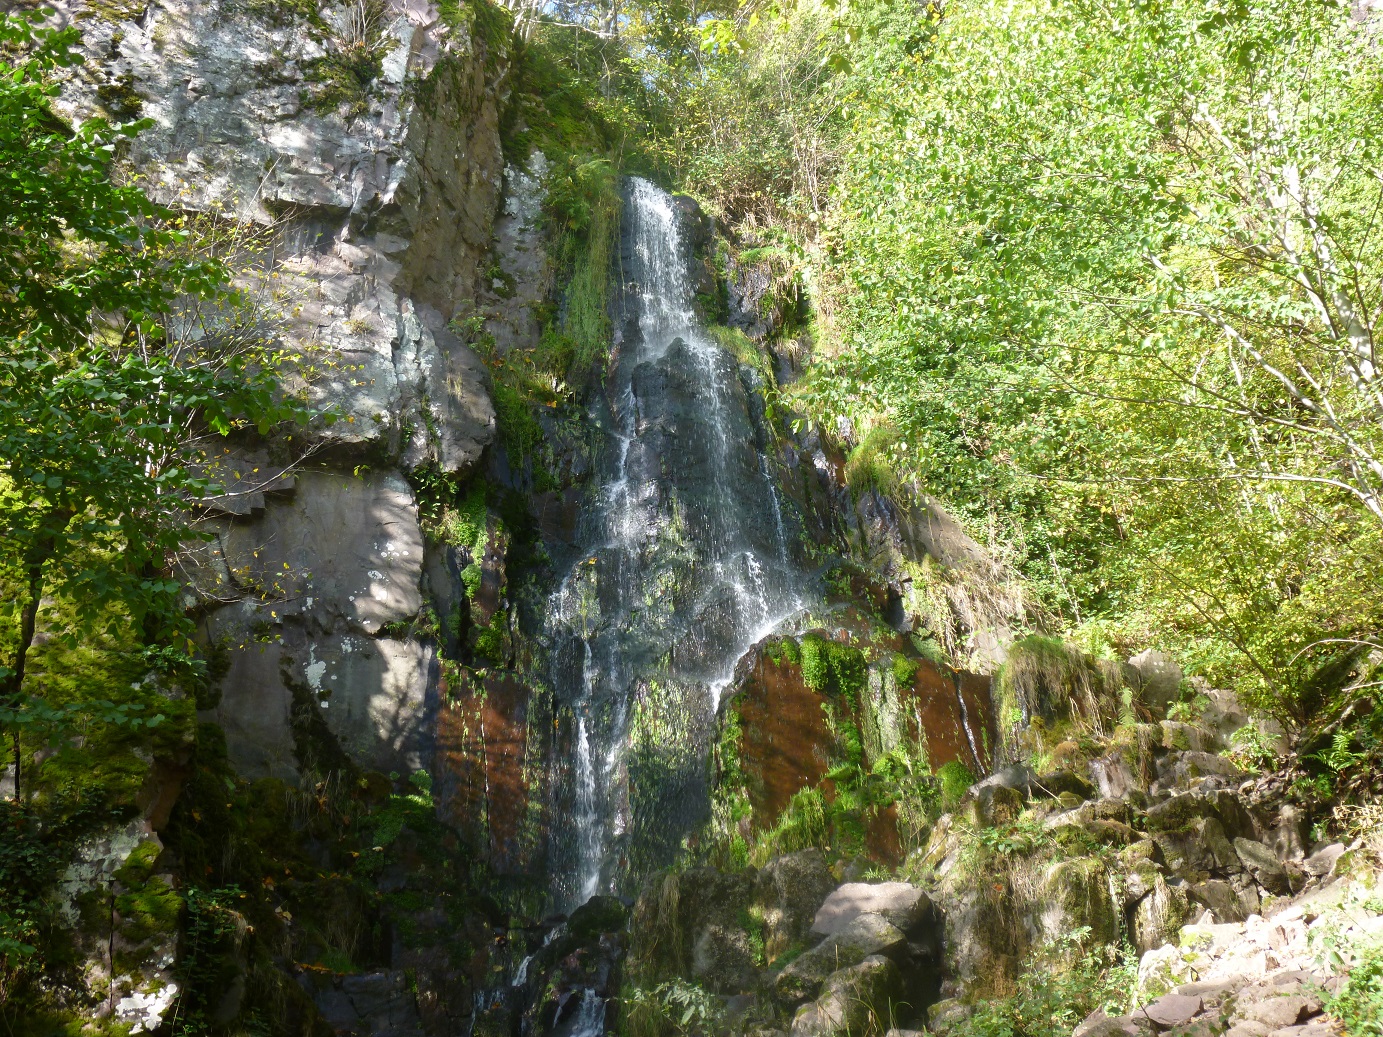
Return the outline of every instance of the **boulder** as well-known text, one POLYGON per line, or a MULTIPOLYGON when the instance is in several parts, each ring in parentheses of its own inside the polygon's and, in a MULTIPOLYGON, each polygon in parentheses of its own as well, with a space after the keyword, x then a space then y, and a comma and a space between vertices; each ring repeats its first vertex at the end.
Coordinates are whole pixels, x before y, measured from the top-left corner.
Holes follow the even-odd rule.
POLYGON ((1093 858, 1076 858, 1057 862, 1048 869, 1043 880, 1040 901, 1042 905, 1037 921, 1042 934, 1049 940, 1066 935, 1079 928, 1089 927, 1091 941, 1098 943, 1115 942, 1119 937, 1121 913, 1111 893, 1110 876, 1103 863, 1093 858))
MULTIPOLYGON (((1126 857, 1121 853, 1120 858, 1124 907, 1130 907, 1141 901, 1155 890, 1160 883, 1165 884, 1162 870, 1152 860, 1140 857, 1126 857)), ((1138 847, 1143 844, 1133 844, 1138 847)))
POLYGON ((691 869, 681 876, 679 896, 684 915, 683 930, 690 942, 691 976, 712 992, 726 994, 738 993, 754 986, 757 967, 755 950, 743 923, 751 900, 754 881, 754 873, 724 874, 709 868, 691 869))
POLYGON ((1341 843, 1334 843, 1326 846, 1312 854, 1304 860, 1302 866, 1306 874, 1314 878, 1324 878, 1333 874, 1336 864, 1347 848, 1341 843))
POLYGON ((1001 784, 982 787, 976 786, 967 795, 966 809, 973 823, 980 828, 1000 827, 1012 823, 1023 810, 1025 802, 1023 794, 1016 789, 1001 784))
POLYGON ((1033 772, 1023 764, 1016 763, 998 769, 988 776, 971 787, 971 795, 986 788, 1001 787, 1012 789, 1027 797, 1031 794, 1034 777, 1033 772))
POLYGON ((908 883, 895 881, 878 883, 848 883, 830 893, 817 911, 811 926, 812 933, 828 936, 840 932, 863 914, 877 914, 906 934, 910 934, 917 926, 931 920, 933 916, 931 901, 921 889, 908 883))
POLYGON ((1302 808, 1291 802, 1285 802, 1278 805, 1276 810, 1263 820, 1261 827, 1264 833, 1264 842, 1279 860, 1301 862, 1306 856, 1305 850, 1309 819, 1302 808))
POLYGON ((935 1002, 927 1011, 927 1029, 931 1034, 942 1035, 954 1028, 972 1014, 972 1008, 954 997, 935 1002))
POLYGON ((1211 911, 1218 922, 1242 922, 1257 908, 1256 903, 1251 910, 1242 900, 1239 893, 1230 882, 1217 879, 1211 879, 1189 886, 1188 891, 1191 898, 1211 911))
POLYGON ((1094 798, 1096 794, 1096 788, 1087 780, 1068 770, 1062 770, 1043 775, 1033 780, 1033 788, 1036 793, 1055 798, 1064 793, 1075 795, 1082 801, 1094 798))
POLYGON ((1021 949, 1015 946, 1010 931, 1011 924, 993 897, 971 887, 944 904, 945 960, 949 973, 965 984, 1013 975, 1018 965, 1017 955, 1021 949))
POLYGON ((1131 939, 1140 953, 1154 949, 1175 940, 1179 929, 1191 913, 1191 902, 1183 886, 1168 884, 1159 873, 1153 881, 1151 890, 1135 906, 1130 919, 1131 939))
POLYGON ((1121 753, 1114 753, 1091 762, 1090 769, 1095 784, 1101 796, 1108 798, 1123 798, 1133 791, 1144 787, 1134 768, 1121 753))
POLYGON ((1184 674, 1180 666, 1170 655, 1149 648, 1129 659, 1130 682, 1138 693, 1140 701, 1151 710, 1162 713, 1177 699, 1184 674))
POLYGON ((1197 819, 1216 819, 1225 831, 1230 837, 1252 835, 1254 830, 1252 820, 1237 795, 1224 790, 1205 792, 1189 792, 1175 795, 1147 809, 1146 821, 1149 831, 1187 831, 1197 819))
POLYGON ((611 896, 598 895, 591 898, 571 914, 568 920, 568 929, 571 934, 579 939, 586 940, 598 937, 601 933, 623 931, 628 915, 628 910, 618 898, 611 896))
POLYGON ((1203 713, 1203 722, 1218 734, 1225 741, 1248 722, 1247 712, 1239 702, 1233 692, 1222 689, 1204 689, 1210 703, 1203 713))
POLYGON ((1151 1037, 1154 1028, 1150 1020, 1140 1014, 1115 1017, 1105 1017, 1092 1021, 1088 1027, 1081 1032, 1081 1037, 1151 1037))
POLYGON ((1268 847, 1259 842, 1244 838, 1235 838, 1233 846, 1245 869, 1252 874, 1260 886, 1268 892, 1277 895, 1285 895, 1291 892, 1287 874, 1281 863, 1268 847))
POLYGON ((1201 1012, 1203 1005, 1202 999, 1198 996, 1173 993, 1164 995, 1144 1007, 1141 1011, 1160 1028, 1167 1029, 1183 1025, 1201 1012))
POLYGON ((841 929, 825 938, 786 967, 774 981, 775 992, 780 999, 789 1004, 798 1004, 815 996, 825 979, 840 968, 857 966, 868 957, 898 950, 907 942, 904 933, 878 914, 864 914, 856 917, 841 929))
MULTIPOLYGON (((1257 1021, 1267 1027, 1270 1031, 1285 1027, 1298 1025, 1309 1013, 1308 1006, 1312 1004, 1305 996, 1299 995, 1267 997, 1247 1007, 1243 1014, 1247 1020, 1257 1021)), ((1318 1003, 1314 1009, 1319 1010, 1318 1003)))
POLYGON ((1243 774, 1230 760, 1216 754, 1194 750, 1171 753, 1159 763, 1159 784, 1165 788, 1175 788, 1191 786, 1200 778, 1220 778, 1235 781, 1242 780, 1243 774))
POLYGON ((895 963, 880 955, 870 955, 857 964, 833 972, 824 981, 821 992, 814 1002, 801 1008, 793 1019, 791 1037, 839 1037, 883 1030, 895 1014, 895 1006, 902 993, 902 977, 895 963))
POLYGON ((785 855, 772 860, 759 872, 754 897, 763 917, 765 954, 770 962, 793 945, 805 939, 812 926, 818 907, 830 894, 836 883, 820 850, 813 848, 785 855))
POLYGON ((1237 991, 1242 985, 1242 981, 1231 979, 1211 982, 1199 982, 1184 984, 1176 988, 1174 993, 1183 996, 1199 997, 1206 1008, 1216 1008, 1237 991))
POLYGON ((1162 747, 1170 750, 1185 751, 1214 752, 1221 748, 1221 741, 1216 733, 1202 726, 1163 719, 1160 725, 1162 747))

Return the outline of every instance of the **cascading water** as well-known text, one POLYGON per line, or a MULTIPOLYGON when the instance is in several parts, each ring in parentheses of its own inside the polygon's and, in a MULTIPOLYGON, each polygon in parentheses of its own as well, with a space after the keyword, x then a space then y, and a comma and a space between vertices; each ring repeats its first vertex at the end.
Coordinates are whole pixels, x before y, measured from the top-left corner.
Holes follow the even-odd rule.
POLYGON ((604 432, 598 459, 599 487, 582 517, 580 546, 550 604, 548 626, 558 698, 571 710, 569 770, 559 811, 572 822, 553 834, 555 897, 568 910, 613 887, 619 877, 666 853, 707 810, 703 756, 720 696, 743 652, 801 607, 783 514, 736 359, 701 327, 694 314, 686 218, 671 195, 636 177, 626 185, 616 349, 603 397, 590 416, 604 432), (642 747, 631 759, 632 738, 642 747))

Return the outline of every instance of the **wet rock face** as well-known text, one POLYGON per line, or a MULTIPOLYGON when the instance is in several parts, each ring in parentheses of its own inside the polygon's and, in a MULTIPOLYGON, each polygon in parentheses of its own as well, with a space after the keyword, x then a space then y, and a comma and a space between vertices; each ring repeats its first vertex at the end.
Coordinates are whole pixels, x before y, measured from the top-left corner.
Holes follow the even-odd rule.
POLYGON ((532 875, 544 865, 548 843, 543 785, 551 751, 551 699, 509 674, 491 672, 481 677, 467 677, 459 686, 448 686, 447 692, 454 704, 437 712, 435 744, 435 796, 441 818, 468 837, 469 844, 484 855, 494 873, 508 875, 532 875))
MULTIPOLYGON (((913 659, 911 679, 899 685, 893 673, 877 666, 854 702, 830 691, 817 691, 807 684, 802 665, 781 653, 773 639, 760 644, 740 663, 722 709, 722 725, 728 723, 732 712, 741 732, 736 755, 738 769, 743 776, 756 830, 772 827, 797 792, 821 785, 838 746, 824 707, 835 709, 866 730, 866 739, 884 753, 901 741, 926 737, 930 766, 937 768, 956 760, 972 771, 983 771, 989 763, 988 748, 992 744, 988 678, 973 674, 944 672, 926 659, 913 659)), ((902 857, 895 815, 884 810, 870 819, 866 842, 871 855, 895 863, 902 857)), ((895 634, 881 643, 901 649, 907 642, 895 634)), ((844 621, 862 625, 859 616, 844 621)))

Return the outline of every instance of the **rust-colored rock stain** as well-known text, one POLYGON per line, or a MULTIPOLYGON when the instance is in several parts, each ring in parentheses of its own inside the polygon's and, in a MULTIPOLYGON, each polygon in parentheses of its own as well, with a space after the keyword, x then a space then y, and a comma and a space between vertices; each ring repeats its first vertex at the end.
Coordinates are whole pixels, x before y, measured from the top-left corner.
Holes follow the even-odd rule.
POLYGON ((453 704, 439 711, 436 785, 442 818, 462 831, 476 848, 487 855, 491 866, 502 874, 524 871, 530 855, 524 839, 530 796, 525 780, 525 758, 528 747, 530 688, 510 675, 488 675, 480 681, 468 680, 453 704))
MULTIPOLYGON (((738 712, 742 735, 738 762, 745 779, 756 829, 772 827, 798 791, 820 785, 828 800, 834 799, 834 787, 825 777, 835 744, 822 707, 829 702, 838 710, 846 700, 818 692, 805 685, 800 666, 785 659, 775 662, 759 647, 736 678, 737 693, 729 706, 738 712)), ((953 673, 919 657, 913 683, 897 690, 907 738, 924 737, 932 769, 957 759, 979 775, 991 765, 992 725, 988 677, 969 673, 953 673)), ((888 807, 873 814, 866 823, 865 848, 870 858, 895 864, 904 853, 898 836, 896 807, 888 807)))

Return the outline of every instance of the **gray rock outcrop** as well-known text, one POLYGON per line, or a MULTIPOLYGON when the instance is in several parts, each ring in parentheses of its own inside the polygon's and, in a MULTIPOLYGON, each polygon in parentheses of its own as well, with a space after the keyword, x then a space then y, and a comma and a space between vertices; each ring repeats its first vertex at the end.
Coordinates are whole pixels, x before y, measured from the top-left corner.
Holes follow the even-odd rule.
POLYGON ((83 0, 64 0, 55 17, 80 20, 88 60, 71 73, 56 106, 67 118, 147 116, 153 125, 133 139, 129 158, 148 194, 173 208, 208 215, 238 229, 235 249, 254 258, 238 274, 250 317, 283 348, 285 386, 332 416, 286 442, 232 448, 209 464, 207 474, 226 488, 210 504, 212 540, 194 550, 181 566, 189 606, 201 614, 204 637, 227 657, 214 718, 225 728, 231 759, 246 776, 293 776, 339 752, 364 767, 403 771, 429 766, 437 667, 430 648, 410 639, 406 628, 423 607, 424 545, 410 473, 426 469, 465 474, 475 465, 496 429, 484 367, 451 322, 475 312, 501 197, 500 115, 508 93, 505 45, 417 0, 388 0, 357 26, 345 8, 297 9, 159 0, 132 12, 83 0), (362 45, 378 59, 379 75, 368 84, 333 81, 332 55, 362 45), (122 83, 120 111, 112 111, 110 83, 122 83))

